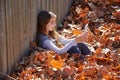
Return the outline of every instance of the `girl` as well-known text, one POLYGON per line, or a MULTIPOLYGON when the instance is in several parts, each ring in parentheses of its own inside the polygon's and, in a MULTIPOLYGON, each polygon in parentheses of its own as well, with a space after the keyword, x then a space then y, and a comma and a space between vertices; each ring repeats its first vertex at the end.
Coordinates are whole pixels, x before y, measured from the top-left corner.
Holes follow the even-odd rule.
POLYGON ((87 55, 90 54, 90 51, 88 47, 83 43, 81 42, 85 41, 88 35, 88 32, 84 33, 83 35, 79 36, 74 39, 66 39, 61 36, 55 31, 56 21, 56 15, 54 13, 47 11, 41 11, 38 16, 37 29, 37 42, 40 48, 41 47, 45 49, 52 50, 59 54, 66 53, 66 52, 69 53, 79 53, 83 55, 87 55), (60 43, 64 44, 64 47, 60 48, 56 45, 60 43))

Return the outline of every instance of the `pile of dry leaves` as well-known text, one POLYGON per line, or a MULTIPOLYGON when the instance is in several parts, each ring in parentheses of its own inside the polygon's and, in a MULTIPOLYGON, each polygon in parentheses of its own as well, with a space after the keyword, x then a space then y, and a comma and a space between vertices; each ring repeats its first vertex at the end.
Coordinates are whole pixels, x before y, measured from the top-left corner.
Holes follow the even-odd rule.
POLYGON ((90 49, 91 49, 92 53, 91 55, 87 56, 86 56, 84 61, 80 60, 76 60, 81 55, 77 54, 74 54, 70 55, 66 53, 59 55, 54 52, 49 50, 47 51, 38 47, 36 47, 32 49, 30 49, 30 55, 28 56, 23 57, 22 61, 14 65, 13 73, 10 75, 16 79, 21 80, 28 80, 32 79, 41 80, 119 80, 120 78, 120 5, 119 7, 120 0, 74 0, 74 1, 69 11, 67 16, 64 19, 62 23, 63 27, 59 28, 60 29, 62 29, 62 31, 60 30, 59 33, 67 38, 71 38, 71 36, 74 37, 79 35, 83 33, 82 32, 86 30, 89 31, 90 36, 87 42, 90 49))

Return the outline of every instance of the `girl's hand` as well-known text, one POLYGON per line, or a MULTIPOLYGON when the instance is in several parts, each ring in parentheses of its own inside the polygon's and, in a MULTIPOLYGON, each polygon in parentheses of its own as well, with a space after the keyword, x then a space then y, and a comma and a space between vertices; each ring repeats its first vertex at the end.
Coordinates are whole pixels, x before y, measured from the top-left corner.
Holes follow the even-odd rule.
POLYGON ((89 33, 90 32, 84 32, 83 35, 81 35, 75 38, 75 40, 77 43, 84 42, 87 40, 89 33))

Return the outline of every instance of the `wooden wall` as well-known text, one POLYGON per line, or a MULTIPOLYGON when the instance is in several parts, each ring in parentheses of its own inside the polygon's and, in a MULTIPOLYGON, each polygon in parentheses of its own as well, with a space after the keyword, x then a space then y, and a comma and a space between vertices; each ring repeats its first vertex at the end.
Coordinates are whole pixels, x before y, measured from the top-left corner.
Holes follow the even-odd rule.
POLYGON ((49 10, 53 12, 57 15, 57 22, 60 22, 66 14, 70 5, 71 4, 73 0, 0 0, 0 72, 5 72, 9 73, 11 70, 12 65, 28 50, 29 42, 33 40, 34 40, 36 31, 36 20, 38 12, 40 12, 42 10, 49 10))

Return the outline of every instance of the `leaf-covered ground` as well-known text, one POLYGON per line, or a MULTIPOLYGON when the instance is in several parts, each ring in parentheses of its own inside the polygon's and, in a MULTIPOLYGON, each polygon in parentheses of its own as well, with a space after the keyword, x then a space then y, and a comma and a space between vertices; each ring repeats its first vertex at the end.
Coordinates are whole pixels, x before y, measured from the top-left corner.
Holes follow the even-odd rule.
POLYGON ((49 50, 47 51, 38 47, 35 47, 35 43, 31 43, 32 48, 30 48, 29 56, 26 56, 22 58, 21 62, 15 64, 13 68, 13 73, 10 75, 16 79, 21 80, 120 80, 120 8, 119 3, 120 5, 120 0, 74 0, 73 4, 72 5, 69 10, 68 15, 66 16, 61 24, 58 29, 60 34, 66 37, 67 38, 73 38, 77 36, 83 34, 81 33, 88 30, 90 35, 88 41, 87 39, 87 44, 92 52, 92 54, 87 56, 85 56, 85 60, 83 61, 78 59, 80 55, 78 54, 74 54, 70 55, 66 53, 59 55, 54 52, 49 50))

